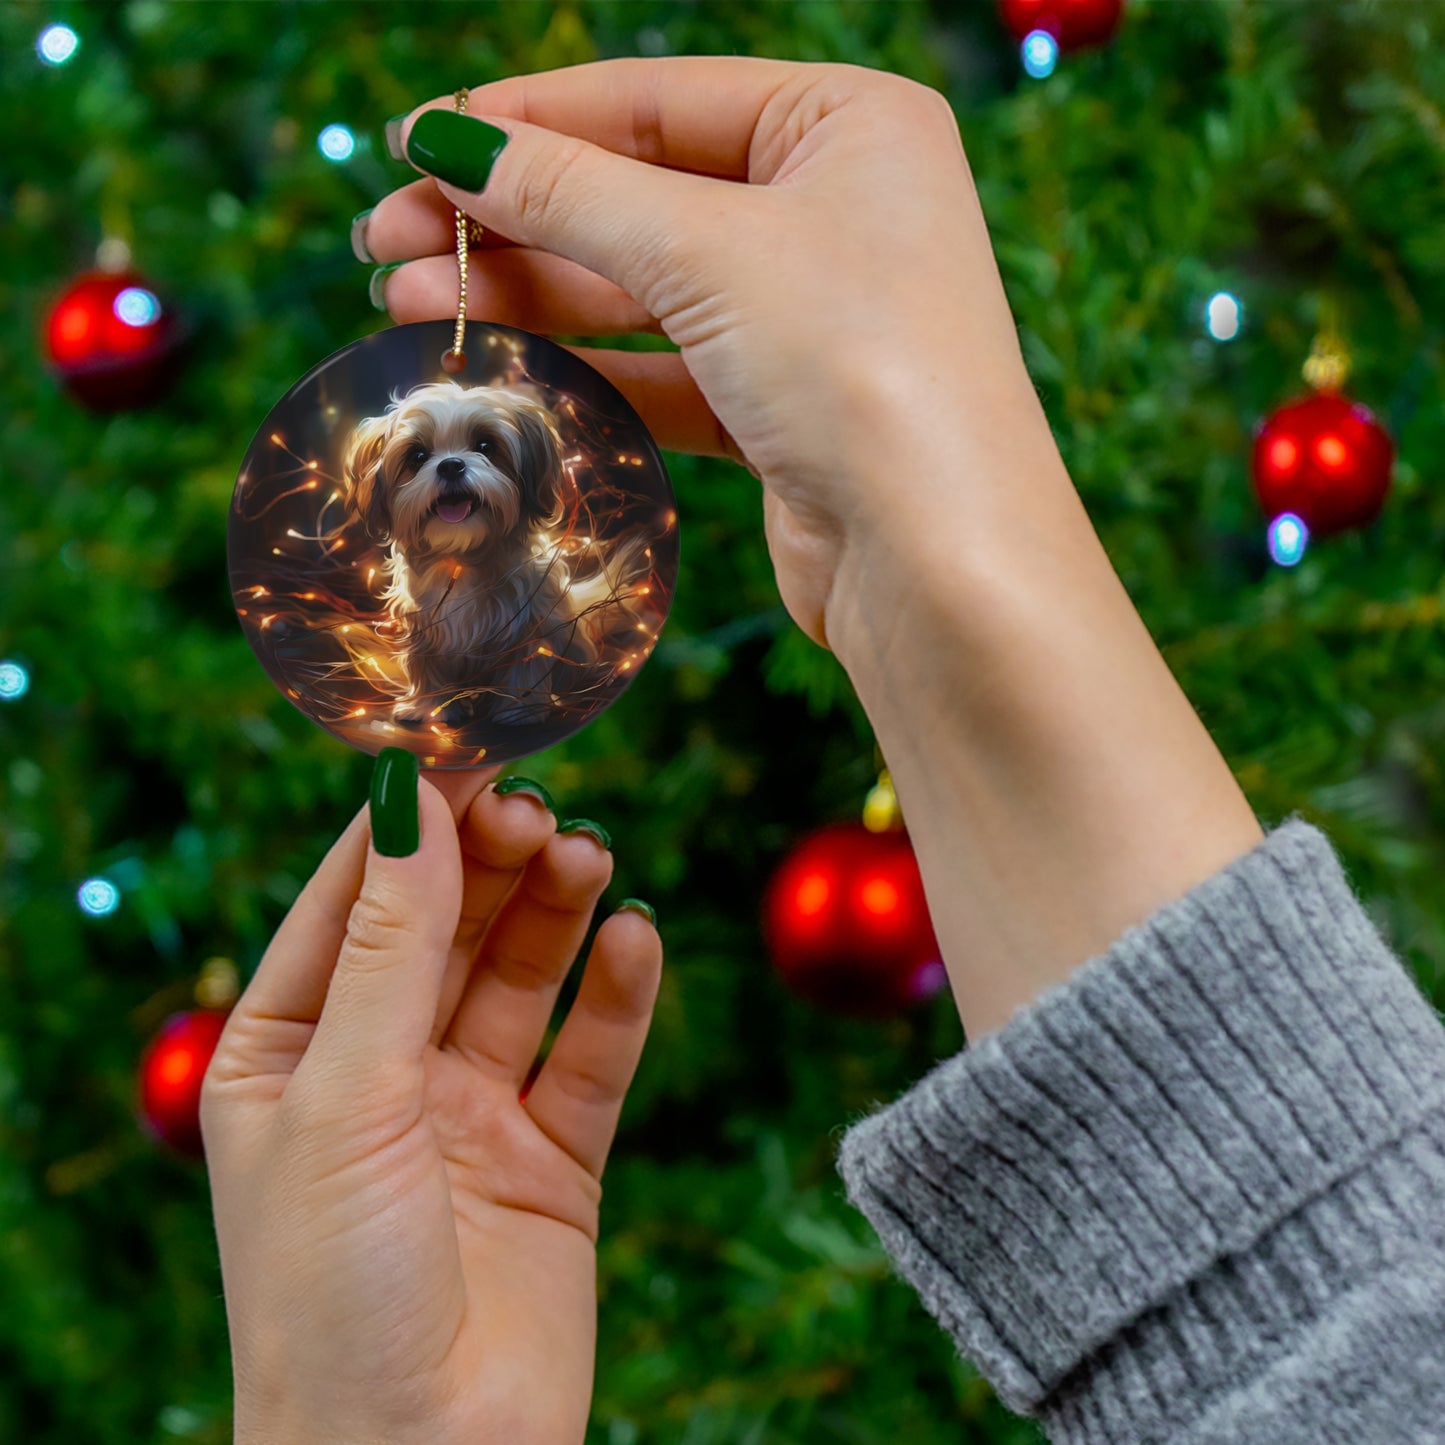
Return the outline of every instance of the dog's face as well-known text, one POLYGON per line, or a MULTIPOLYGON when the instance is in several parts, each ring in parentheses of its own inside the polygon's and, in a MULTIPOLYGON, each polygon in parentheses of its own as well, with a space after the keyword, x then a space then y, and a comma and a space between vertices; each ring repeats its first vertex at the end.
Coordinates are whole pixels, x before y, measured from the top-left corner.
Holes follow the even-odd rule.
POLYGON ((406 555, 511 550, 535 528, 557 524, 563 510, 561 440, 545 406, 500 387, 464 387, 454 382, 435 382, 415 387, 380 416, 360 421, 353 434, 344 465, 345 499, 375 541, 395 543, 406 555))

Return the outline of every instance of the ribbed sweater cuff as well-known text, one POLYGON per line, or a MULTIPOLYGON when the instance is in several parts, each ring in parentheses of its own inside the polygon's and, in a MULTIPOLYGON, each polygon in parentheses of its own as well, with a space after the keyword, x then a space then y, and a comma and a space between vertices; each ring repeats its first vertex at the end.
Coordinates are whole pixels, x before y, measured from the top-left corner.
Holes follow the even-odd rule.
POLYGON ((1438 1123, 1445 1098, 1445 1030, 1359 904, 1326 835, 1294 816, 1242 857, 1153 915, 989 1036, 939 1066, 899 1100, 857 1124, 843 1137, 839 1165, 851 1199, 873 1224, 901 1273, 1012 1408, 1061 1420, 1061 1438, 1153 1439, 1180 1395, 1207 1395, 1242 1360, 1267 1360, 1270 1340, 1349 1285, 1365 1259, 1378 1260, 1406 1205, 1379 1183, 1376 1161, 1409 1157, 1415 1195, 1445 1184, 1438 1123))

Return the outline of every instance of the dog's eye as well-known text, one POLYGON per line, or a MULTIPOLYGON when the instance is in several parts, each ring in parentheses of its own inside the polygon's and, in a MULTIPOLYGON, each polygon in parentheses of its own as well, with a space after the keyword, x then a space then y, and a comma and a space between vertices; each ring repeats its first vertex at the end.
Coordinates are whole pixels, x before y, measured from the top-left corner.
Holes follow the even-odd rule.
POLYGON ((489 442, 486 437, 479 436, 474 442, 473 450, 479 452, 484 452, 488 449, 489 442))
POLYGON ((413 467, 419 467, 427 458, 429 453, 426 448, 418 444, 410 448, 406 454, 406 462, 413 467))

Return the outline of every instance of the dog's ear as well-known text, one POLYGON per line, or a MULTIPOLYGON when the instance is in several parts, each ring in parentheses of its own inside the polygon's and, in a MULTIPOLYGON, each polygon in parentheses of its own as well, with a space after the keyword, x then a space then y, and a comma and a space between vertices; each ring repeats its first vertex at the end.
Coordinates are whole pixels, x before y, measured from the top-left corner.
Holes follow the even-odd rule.
POLYGON ((561 521, 565 508, 563 485, 562 440, 546 405, 519 397, 513 401, 513 415, 520 434, 520 484, 526 511, 542 526, 554 526, 561 521))
POLYGON ((389 429, 390 417, 382 416, 364 419, 355 427, 346 453, 343 472, 344 500, 354 515, 360 519, 368 536, 375 542, 384 543, 390 540, 391 527, 386 483, 382 473, 382 457, 389 429))

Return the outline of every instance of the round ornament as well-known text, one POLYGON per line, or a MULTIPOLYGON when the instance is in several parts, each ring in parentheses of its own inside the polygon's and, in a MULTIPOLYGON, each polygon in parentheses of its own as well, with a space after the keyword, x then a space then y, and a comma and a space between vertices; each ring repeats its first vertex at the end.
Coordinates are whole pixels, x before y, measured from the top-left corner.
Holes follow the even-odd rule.
POLYGON ((145 1051, 139 1066, 138 1093, 138 1116, 147 1131, 181 1153, 201 1158, 204 1153, 200 1124, 200 1097, 202 1085, 230 1011, 205 1008, 171 1015, 162 1026, 145 1051))
POLYGON ((1312 535, 1323 536, 1369 525, 1379 514, 1389 489, 1394 450, 1389 434, 1366 407, 1332 391, 1320 391, 1277 408, 1257 429, 1252 452, 1252 475, 1255 492, 1266 515, 1272 519, 1288 511, 1302 519, 1312 535))
POLYGON ((618 699, 647 659, 667 616, 679 561, 674 494, 660 454, 639 416, 612 383, 569 350, 543 337, 497 323, 436 321, 406 324, 374 333, 334 354, 297 382, 261 424, 240 469, 229 517, 228 558, 233 599, 246 636, 268 675, 305 716, 366 753, 404 746, 432 769, 468 768, 515 760, 571 736, 618 699))
POLYGON ((1070 51, 1107 41, 1116 29, 1123 10, 1123 0, 999 0, 999 16, 1014 38, 1022 43, 1033 32, 1041 30, 1053 36, 1061 51, 1070 51))
POLYGON ((58 297, 45 322, 45 348, 50 364, 72 396, 94 410, 109 411, 138 408, 157 400, 177 375, 182 337, 177 317, 145 279, 134 272, 98 270, 81 275, 58 297))
POLYGON ((938 993, 947 979, 930 919, 917 862, 906 833, 899 828, 877 833, 859 822, 826 826, 803 839, 784 860, 771 880, 764 902, 764 931, 775 968, 796 994, 834 1012, 865 1017, 900 1013, 938 993))

